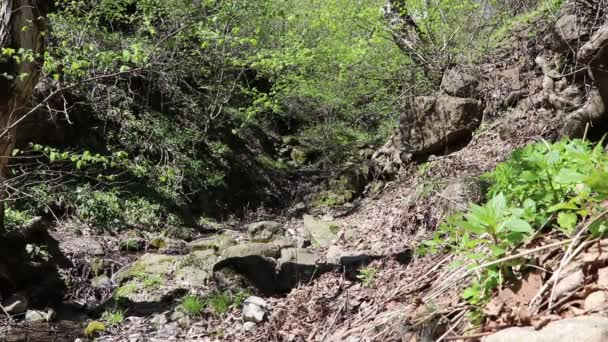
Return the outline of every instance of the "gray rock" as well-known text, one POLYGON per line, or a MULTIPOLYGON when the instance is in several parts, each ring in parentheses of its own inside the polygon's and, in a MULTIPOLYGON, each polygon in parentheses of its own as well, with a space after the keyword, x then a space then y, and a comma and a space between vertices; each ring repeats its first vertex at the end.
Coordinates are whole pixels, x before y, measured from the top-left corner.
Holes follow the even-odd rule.
POLYGON ((280 250, 279 246, 269 243, 258 243, 255 242, 251 243, 247 243, 229 247, 221 254, 222 258, 226 259, 231 258, 238 258, 252 256, 258 256, 278 258, 280 255, 280 250))
POLYGON ((440 208, 442 212, 441 216, 448 215, 467 209, 469 203, 480 203, 483 199, 485 191, 485 185, 478 179, 468 177, 456 179, 448 183, 441 192, 439 197, 440 204, 440 208))
POLYGON ((317 247, 329 247, 333 241, 336 237, 336 234, 332 230, 332 224, 316 219, 310 215, 304 215, 303 219, 305 228, 311 238, 312 243, 317 247))
POLYGON ((25 317, 26 322, 44 322, 49 321, 48 317, 47 312, 39 310, 27 310, 25 317))
POLYGON ((213 250, 197 250, 180 259, 178 268, 175 274, 175 280, 177 284, 189 287, 201 287, 205 285, 211 277, 213 266, 217 260, 217 256, 215 255, 213 250))
POLYGON ((157 237, 150 241, 150 246, 157 248, 159 253, 165 254, 178 255, 185 254, 188 252, 188 248, 187 243, 183 240, 164 237, 157 237))
POLYGON ((26 311, 28 306, 28 301, 26 297, 21 295, 13 295, 6 300, 3 305, 4 309, 10 314, 18 314, 22 313, 26 311))
POLYGON ((473 70, 468 70, 460 69, 462 70, 450 69, 445 72, 442 79, 441 88, 448 95, 460 97, 475 97, 475 90, 479 83, 478 77, 474 74, 473 70))
POLYGON ((257 328, 257 324, 254 322, 245 322, 243 325, 243 331, 247 332, 250 331, 251 331, 257 328))
POLYGON ((259 297, 251 296, 246 299, 243 304, 243 308, 242 317, 245 322, 250 322, 259 323, 263 321, 268 311, 269 306, 265 300, 259 297))
POLYGON ((546 342, 577 342, 581 341, 590 342, 599 342, 608 341, 608 318, 596 316, 582 316, 580 317, 570 318, 550 323, 545 327, 538 331, 530 327, 515 327, 502 330, 492 335, 482 339, 483 342, 519 342, 523 341, 546 342))
POLYGON ((347 266, 363 265, 369 263, 371 259, 370 256, 365 253, 358 252, 354 251, 344 251, 339 247, 334 245, 329 247, 326 257, 328 262, 338 265, 343 266, 347 266))
POLYGON ((289 262, 291 262, 306 265, 315 265, 318 259, 318 256, 313 254, 308 250, 303 248, 286 248, 281 251, 281 256, 279 260, 279 264, 283 264, 289 262))
POLYGON ((254 242, 269 242, 274 239, 274 237, 280 234, 282 230, 282 227, 280 223, 273 221, 262 221, 247 225, 247 230, 251 240, 254 242))
POLYGON ((161 327, 168 323, 168 320, 165 314, 155 314, 151 320, 150 322, 156 326, 159 327, 161 327))
POLYGON ((583 33, 583 27, 577 23, 577 16, 573 14, 567 14, 558 19, 555 25, 555 32, 560 39, 562 43, 566 44, 570 44, 578 41, 583 33))
POLYGON ((230 246, 236 245, 236 241, 230 233, 225 232, 220 234, 191 241, 188 245, 192 251, 201 250, 212 249, 220 253, 230 246))
POLYGON ((112 277, 113 282, 120 285, 122 283, 139 275, 144 274, 150 276, 163 276, 172 272, 173 272, 177 264, 181 257, 179 256, 146 253, 134 262, 122 268, 116 273, 112 277))
POLYGON ((295 287, 299 283, 308 283, 324 269, 322 265, 316 265, 319 257, 306 249, 300 248, 288 248, 281 251, 281 257, 279 260, 279 264, 278 285, 280 290, 287 291, 295 287))
POLYGON ((302 202, 300 202, 288 209, 287 215, 290 217, 295 217, 300 215, 306 212, 307 208, 306 204, 302 202))
POLYGON ((375 152, 372 159, 377 171, 383 174, 393 174, 399 171, 401 167, 415 156, 426 156, 437 153, 444 153, 447 147, 470 137, 472 133, 480 124, 484 109, 480 101, 464 98, 452 97, 445 95, 438 95, 434 96, 419 96, 411 100, 405 111, 401 114, 398 128, 396 132, 382 148, 375 152))

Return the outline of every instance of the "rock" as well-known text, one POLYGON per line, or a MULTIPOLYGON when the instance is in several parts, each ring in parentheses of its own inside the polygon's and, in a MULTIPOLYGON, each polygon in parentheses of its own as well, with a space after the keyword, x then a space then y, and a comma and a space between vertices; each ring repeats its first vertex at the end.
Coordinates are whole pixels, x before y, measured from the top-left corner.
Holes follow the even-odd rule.
POLYGON ((187 243, 183 240, 175 239, 164 237, 159 237, 154 239, 150 242, 150 246, 157 248, 159 253, 165 254, 176 255, 186 254, 188 250, 187 243))
POLYGON ((220 234, 195 240, 188 243, 189 248, 194 251, 199 250, 212 249, 219 253, 223 251, 228 247, 236 245, 236 241, 232 235, 226 232, 220 234))
POLYGON ((245 322, 250 322, 259 323, 264 321, 266 315, 269 307, 265 300, 259 297, 251 296, 246 299, 243 304, 243 308, 242 317, 245 322))
POLYGON ((442 79, 441 88, 447 95, 462 97, 475 97, 476 93, 476 88, 479 84, 479 80, 472 70, 460 69, 461 70, 453 69, 449 69, 444 74, 442 79))
POLYGON ((82 237, 71 237, 64 240, 59 240, 59 248, 62 253, 67 254, 73 254, 84 253, 91 256, 101 256, 105 255, 104 249, 101 243, 96 240, 92 238, 82 237))
POLYGON ((608 304, 608 293, 605 291, 597 291, 592 293, 587 296, 584 302, 584 308, 586 311, 590 311, 596 309, 598 309, 604 307, 608 304))
POLYGON ((539 331, 535 331, 532 327, 514 327, 502 330, 490 336, 483 338, 481 342, 515 342, 528 341, 541 342, 574 341, 597 342, 608 341, 608 318, 596 316, 580 316, 582 317, 569 318, 550 323, 539 331))
POLYGON ((604 109, 608 104, 608 73, 607 69, 608 63, 608 23, 606 23, 595 32, 593 34, 587 43, 584 44, 579 51, 578 58, 579 62, 591 65, 590 71, 591 71, 597 87, 603 101, 604 109))
POLYGON ((133 263, 122 268, 116 273, 112 277, 113 282, 119 285, 127 280, 143 274, 149 276, 164 276, 170 273, 174 270, 177 263, 180 258, 179 256, 146 253, 133 263))
POLYGON ((428 156, 437 153, 445 153, 445 149, 450 146, 465 141, 471 137, 473 131, 479 126, 483 113, 483 107, 480 101, 464 98, 452 97, 445 95, 419 96, 411 100, 407 108, 400 117, 399 126, 396 132, 382 148, 375 152, 372 159, 377 171, 383 174, 389 174, 397 172, 401 166, 414 157, 428 156))
POLYGON ((300 283, 307 283, 320 274, 324 269, 323 265, 316 265, 319 257, 313 254, 306 249, 300 248, 288 248, 281 251, 281 257, 279 260, 278 286, 280 291, 287 291, 295 287, 300 283))
POLYGON ((557 36, 561 41, 561 43, 567 46, 578 41, 581 37, 583 33, 583 29, 578 25, 577 20, 577 16, 573 14, 567 14, 558 19, 555 25, 554 29, 557 36))
POLYGON ((254 322, 245 322, 243 325, 243 331, 247 332, 250 331, 251 331, 257 328, 257 324, 254 322))
POLYGON ((26 322, 44 322, 49 321, 49 316, 48 318, 47 312, 39 310, 27 310, 25 317, 26 322))
POLYGON ((112 286, 112 282, 110 278, 108 276, 104 275, 99 275, 101 276, 94 277, 91 281, 91 285, 93 288, 100 289, 107 288, 112 286))
POLYGON ((212 272, 213 266, 217 260, 217 256, 215 255, 213 250, 197 250, 180 259, 178 268, 175 275, 175 280, 178 285, 186 286, 191 288, 204 286, 212 276, 212 272))
POLYGON ((598 278, 597 282, 598 286, 601 286, 607 289, 608 289, 608 267, 605 267, 598 270, 598 278))
POLYGON ((26 297, 21 295, 13 295, 6 300, 3 304, 4 309, 10 314, 15 315, 13 314, 18 314, 22 313, 26 311, 28 306, 28 301, 26 297))
POLYGON ((190 326, 190 317, 181 311, 178 310, 173 312, 172 313, 170 317, 170 321, 177 322, 179 326, 183 329, 184 329, 190 326))
POLYGON ((311 238, 312 243, 317 247, 329 247, 333 241, 336 237, 335 229, 332 228, 332 224, 316 219, 310 215, 304 215, 303 219, 305 228, 311 238))
POLYGON ((150 322, 157 327, 161 327, 167 323, 169 323, 165 314, 155 314, 151 320, 150 322))
POLYGON ((222 259, 234 258, 238 258, 252 256, 257 256, 278 258, 280 255, 280 248, 276 245, 269 243, 260 243, 255 242, 251 243, 248 243, 232 246, 226 249, 221 255, 222 259))
POLYGON ((282 226, 280 223, 273 221, 262 221, 247 225, 247 230, 251 241, 256 242, 270 242, 276 236, 280 234, 282 230, 282 226))
POLYGON ((334 245, 329 247, 326 257, 328 262, 338 265, 347 267, 352 266, 364 265, 370 262, 371 259, 370 256, 364 253, 349 251, 344 251, 339 247, 334 245))

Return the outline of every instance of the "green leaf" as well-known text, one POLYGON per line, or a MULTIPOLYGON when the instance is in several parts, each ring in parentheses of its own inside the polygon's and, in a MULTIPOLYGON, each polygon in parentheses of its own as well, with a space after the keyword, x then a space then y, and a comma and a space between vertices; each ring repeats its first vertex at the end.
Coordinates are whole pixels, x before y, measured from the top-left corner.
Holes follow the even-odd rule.
POLYGON ((562 211, 558 214, 557 221, 560 227, 561 227, 568 230, 575 228, 578 220, 577 216, 575 213, 562 211))
POLYGON ((553 179, 556 183, 561 184, 571 184, 582 183, 587 177, 576 171, 568 168, 563 168, 565 169, 561 169, 558 173, 553 179))
POLYGON ((579 208, 578 206, 573 203, 567 202, 565 203, 560 203, 552 206, 547 209, 547 212, 552 213, 550 212, 555 212, 561 210, 578 210, 579 208))
POLYGON ((513 218, 511 218, 505 222, 505 226, 509 231, 521 233, 531 233, 534 231, 533 230, 529 223, 521 219, 513 218))

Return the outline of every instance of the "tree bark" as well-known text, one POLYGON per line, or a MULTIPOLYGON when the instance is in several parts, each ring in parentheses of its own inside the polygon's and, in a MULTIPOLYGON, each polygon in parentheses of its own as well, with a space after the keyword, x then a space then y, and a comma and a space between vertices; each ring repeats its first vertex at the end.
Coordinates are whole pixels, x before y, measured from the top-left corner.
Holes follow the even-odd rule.
POLYGON ((4 204, 7 194, 6 190, 7 166, 15 143, 16 127, 16 122, 25 112, 26 106, 38 81, 43 61, 45 46, 44 34, 46 26, 45 19, 49 6, 50 1, 44 0, 1 0, 0 7, 0 187, 0 230, 4 225, 4 204))

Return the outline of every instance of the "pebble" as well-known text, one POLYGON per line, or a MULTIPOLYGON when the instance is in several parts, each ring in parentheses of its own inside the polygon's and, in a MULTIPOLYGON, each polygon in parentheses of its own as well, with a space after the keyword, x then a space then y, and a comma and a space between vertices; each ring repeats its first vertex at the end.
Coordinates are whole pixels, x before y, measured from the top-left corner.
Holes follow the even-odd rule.
POLYGON ((246 332, 254 330, 257 326, 257 324, 253 322, 245 322, 243 325, 243 331, 247 331, 246 332))
POLYGON ((584 309, 588 311, 599 308, 605 305, 608 301, 608 293, 604 291, 597 291, 592 293, 587 296, 584 302, 584 309))
POLYGON ((244 300, 242 317, 245 322, 250 322, 259 323, 263 321, 266 315, 269 306, 265 300, 259 297, 251 296, 244 300))

